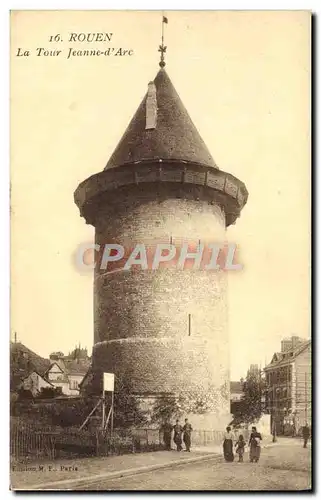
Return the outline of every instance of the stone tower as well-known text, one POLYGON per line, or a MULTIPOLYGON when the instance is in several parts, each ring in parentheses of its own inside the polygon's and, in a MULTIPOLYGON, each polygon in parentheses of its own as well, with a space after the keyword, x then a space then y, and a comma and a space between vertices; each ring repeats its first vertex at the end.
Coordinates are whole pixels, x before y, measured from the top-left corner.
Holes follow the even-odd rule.
MULTIPOLYGON (((87 223, 95 226, 95 240, 98 245, 116 243, 126 247, 170 241, 179 246, 182 241, 197 242, 225 242, 225 228, 235 222, 247 200, 248 195, 245 185, 232 175, 219 170, 183 105, 161 61, 161 67, 154 81, 149 83, 147 93, 103 171, 90 177, 79 185, 75 193, 75 201, 87 223)), ((229 348, 227 326, 226 282, 228 274, 223 271, 209 272, 203 269, 190 269, 165 268, 143 270, 137 266, 128 271, 120 271, 110 274, 96 267, 94 282, 94 332, 93 369, 95 382, 101 381, 102 372, 113 372, 118 377, 128 377, 135 393, 147 396, 156 396, 162 393, 185 394, 189 397, 207 397, 214 402, 202 416, 193 415, 194 428, 217 428, 229 414, 229 348)))

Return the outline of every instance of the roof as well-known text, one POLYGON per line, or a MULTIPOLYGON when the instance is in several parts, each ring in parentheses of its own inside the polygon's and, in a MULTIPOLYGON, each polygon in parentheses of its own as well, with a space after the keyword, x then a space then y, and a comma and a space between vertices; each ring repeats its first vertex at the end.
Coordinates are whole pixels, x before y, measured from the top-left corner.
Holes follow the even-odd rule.
POLYGON ((64 376, 64 380, 68 382, 68 375, 79 375, 84 376, 87 372, 90 365, 90 360, 78 360, 62 359, 59 364, 55 361, 51 363, 47 370, 45 376, 53 366, 57 366, 61 372, 64 376))
POLYGON ((29 378, 33 373, 37 374, 41 379, 53 387, 55 386, 46 378, 44 377, 46 376, 42 375, 35 370, 34 370, 28 374, 23 380, 25 380, 29 378))
POLYGON ((311 343, 311 339, 296 346, 295 348, 287 350, 283 352, 274 353, 272 360, 264 369, 265 370, 277 367, 286 365, 290 362, 292 362, 295 358, 309 347, 311 343))
POLYGON ((61 383, 68 383, 68 375, 78 375, 85 376, 90 365, 90 359, 80 360, 61 359, 62 363, 55 361, 43 358, 35 353, 19 342, 10 344, 10 352, 11 390, 15 391, 20 387, 21 382, 34 372, 43 378, 47 382, 51 383, 48 379, 47 374, 51 367, 55 365, 61 369, 63 378, 56 382, 61 383))
POLYGON ((11 343, 10 350, 11 356, 17 355, 17 354, 21 356, 25 355, 24 359, 29 360, 29 363, 32 363, 34 370, 39 372, 40 374, 45 372, 50 365, 50 360, 43 358, 31 350, 21 343, 17 342, 18 343, 11 343))
POLYGON ((240 394, 243 393, 243 384, 241 382, 237 381, 231 381, 230 384, 230 392, 232 393, 236 393, 240 394))
POLYGON ((80 361, 72 360, 64 360, 66 368, 66 372, 71 375, 81 375, 85 376, 89 368, 90 364, 90 360, 78 360, 80 361))
POLYGON ((85 375, 79 385, 79 388, 85 387, 86 384, 90 384, 91 381, 93 376, 93 371, 92 366, 90 366, 87 371, 85 375))
POLYGON ((59 370, 62 374, 64 371, 63 367, 57 362, 56 361, 52 361, 50 365, 46 371, 47 374, 55 365, 58 368, 59 370))
POLYGON ((21 383, 23 379, 27 377, 31 373, 35 371, 42 377, 50 365, 50 361, 38 355, 19 342, 13 343, 13 341, 10 345, 10 368, 11 390, 16 390, 21 383))
POLYGON ((157 111, 156 128, 146 130, 146 105, 147 93, 145 96, 119 143, 107 164, 104 170, 123 165, 158 159, 192 162, 210 167, 218 168, 205 144, 190 117, 165 70, 160 69, 154 81, 156 88, 157 111))

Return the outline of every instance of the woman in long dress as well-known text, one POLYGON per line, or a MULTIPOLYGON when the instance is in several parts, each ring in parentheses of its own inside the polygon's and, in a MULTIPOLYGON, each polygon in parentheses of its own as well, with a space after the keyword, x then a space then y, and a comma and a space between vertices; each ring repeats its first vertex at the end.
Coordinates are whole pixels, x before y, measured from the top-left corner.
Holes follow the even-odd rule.
POLYGON ((261 449, 261 442, 262 438, 261 434, 257 431, 256 427, 252 427, 252 430, 249 441, 250 451, 250 462, 258 462, 260 457, 261 449))
POLYGON ((227 462, 233 462, 234 460, 233 445, 233 435, 231 431, 231 428, 228 426, 224 435, 223 448, 224 457, 227 462))

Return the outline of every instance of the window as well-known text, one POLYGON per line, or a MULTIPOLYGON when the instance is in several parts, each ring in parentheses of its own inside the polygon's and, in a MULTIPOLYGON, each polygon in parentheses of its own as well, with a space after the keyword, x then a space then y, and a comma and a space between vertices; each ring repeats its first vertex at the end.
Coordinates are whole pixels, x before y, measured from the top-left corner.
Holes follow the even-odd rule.
POLYGON ((77 380, 71 380, 70 385, 70 389, 74 390, 78 390, 79 389, 79 385, 77 380))

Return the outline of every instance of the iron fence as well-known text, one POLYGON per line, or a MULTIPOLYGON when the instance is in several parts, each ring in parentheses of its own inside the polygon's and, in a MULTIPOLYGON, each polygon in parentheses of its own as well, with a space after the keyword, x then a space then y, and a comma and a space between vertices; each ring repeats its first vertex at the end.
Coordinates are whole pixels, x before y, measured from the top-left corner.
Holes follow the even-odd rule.
MULTIPOLYGON (((132 429, 115 429, 112 437, 98 429, 94 430, 79 430, 79 428, 63 428, 56 426, 47 426, 43 427, 15 419, 11 422, 10 437, 10 454, 13 461, 42 458, 50 459, 87 456, 96 456, 117 455, 160 450, 164 449, 162 432, 157 429, 146 428, 132 429)), ((205 446, 209 444, 221 443, 223 439, 223 433, 219 431, 195 430, 193 434, 193 444, 197 446, 205 446)))

